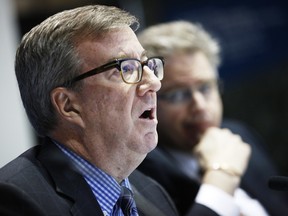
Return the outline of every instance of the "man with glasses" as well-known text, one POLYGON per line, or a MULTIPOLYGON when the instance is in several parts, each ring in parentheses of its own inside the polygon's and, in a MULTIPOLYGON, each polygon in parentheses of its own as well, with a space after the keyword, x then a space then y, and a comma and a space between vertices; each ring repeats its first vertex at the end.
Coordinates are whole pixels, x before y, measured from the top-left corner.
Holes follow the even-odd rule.
MULTIPOLYGON (((178 215, 173 203, 167 194, 159 184, 135 170, 149 152, 156 147, 158 139, 156 128, 157 124, 156 105, 156 92, 160 89, 164 63, 162 57, 148 56, 133 31, 138 27, 138 20, 128 13, 115 7, 94 5, 81 7, 61 12, 50 17, 24 35, 16 54, 15 69, 23 104, 29 119, 38 135, 43 137, 43 143, 29 150, 0 169, 0 216, 22 215, 35 216, 53 215, 57 216, 76 215, 83 216, 124 215, 171 216, 178 215)), ((199 215, 206 212, 211 216, 216 214, 208 208, 198 205, 191 215, 199 215)))
POLYGON ((288 215, 287 206, 287 200, 280 198, 281 195, 269 190, 267 186, 267 181, 271 175, 277 174, 270 160, 253 135, 244 127, 234 122, 228 122, 222 121, 222 104, 220 96, 220 84, 217 69, 220 62, 219 54, 220 49, 217 41, 200 26, 186 21, 175 21, 151 26, 138 34, 139 40, 150 56, 159 55, 165 57, 165 76, 162 81, 162 86, 158 93, 158 104, 157 109, 159 123, 158 128, 159 140, 158 147, 150 153, 139 167, 141 171, 157 180, 169 192, 181 214, 185 215, 196 204, 201 204, 209 207, 220 215, 230 216, 243 215, 258 216, 275 215, 288 215))

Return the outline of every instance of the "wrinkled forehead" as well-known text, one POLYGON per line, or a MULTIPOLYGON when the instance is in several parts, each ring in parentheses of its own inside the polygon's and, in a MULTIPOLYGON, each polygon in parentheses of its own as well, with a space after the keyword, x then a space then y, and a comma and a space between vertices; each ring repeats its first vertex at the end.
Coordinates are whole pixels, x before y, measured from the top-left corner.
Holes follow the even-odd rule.
POLYGON ((86 38, 79 42, 77 48, 79 52, 81 57, 85 60, 86 63, 91 63, 95 67, 113 60, 120 58, 137 58, 142 59, 145 52, 133 30, 129 26, 122 28, 115 28, 108 31, 100 37, 90 38, 86 38))

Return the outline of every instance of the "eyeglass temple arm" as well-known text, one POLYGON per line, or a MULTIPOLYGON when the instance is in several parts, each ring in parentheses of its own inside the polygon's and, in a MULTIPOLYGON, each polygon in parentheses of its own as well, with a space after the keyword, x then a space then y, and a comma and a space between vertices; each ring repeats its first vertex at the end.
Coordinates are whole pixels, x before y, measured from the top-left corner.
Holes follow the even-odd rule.
POLYGON ((118 66, 118 64, 116 60, 113 62, 111 62, 94 69, 91 70, 78 76, 77 76, 71 80, 71 83, 73 83, 83 79, 94 75, 97 74, 101 73, 118 66))

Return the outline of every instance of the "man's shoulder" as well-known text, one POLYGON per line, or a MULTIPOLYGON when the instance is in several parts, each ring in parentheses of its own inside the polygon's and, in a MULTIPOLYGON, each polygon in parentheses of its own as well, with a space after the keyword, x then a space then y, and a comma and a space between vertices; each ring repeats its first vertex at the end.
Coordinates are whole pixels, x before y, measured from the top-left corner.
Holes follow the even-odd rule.
POLYGON ((35 157, 38 147, 32 147, 22 154, 5 165, 0 169, 0 182, 5 182, 12 181, 16 179, 21 178, 22 175, 23 177, 23 173, 31 172, 35 171, 36 167, 37 167, 35 163, 35 157))
POLYGON ((10 213, 7 215, 32 215, 34 216, 47 215, 48 212, 54 215, 69 215, 70 207, 69 201, 58 194, 56 190, 57 189, 52 178, 45 167, 45 165, 39 159, 39 155, 41 152, 42 146, 37 146, 28 150, 24 153, 10 162, 0 169, 0 194, 5 197, 0 198, 0 215, 6 215, 6 211, 10 213))
POLYGON ((41 165, 39 161, 38 161, 36 157, 40 146, 36 146, 29 149, 25 152, 16 158, 5 165, 0 169, 0 182, 4 183, 10 183, 14 185, 20 185, 24 186, 26 184, 27 186, 31 185, 35 181, 39 180, 39 176, 42 176, 41 167, 40 169, 41 165))

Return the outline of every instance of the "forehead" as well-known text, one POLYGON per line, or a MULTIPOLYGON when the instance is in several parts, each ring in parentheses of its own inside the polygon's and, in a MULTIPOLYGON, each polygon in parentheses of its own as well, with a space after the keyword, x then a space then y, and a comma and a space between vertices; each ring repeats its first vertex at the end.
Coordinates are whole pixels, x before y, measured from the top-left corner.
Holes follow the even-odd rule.
POLYGON ((208 80, 213 80, 217 79, 217 75, 216 71, 212 66, 205 55, 201 52, 196 52, 194 53, 176 53, 165 60, 165 74, 164 78, 162 82, 162 89, 168 88, 172 86, 183 85, 189 85, 208 80))
POLYGON ((85 39, 79 43, 78 48, 80 55, 84 60, 86 64, 96 66, 117 58, 130 57, 139 58, 143 55, 144 51, 143 47, 142 47, 137 38, 134 32, 129 26, 125 27, 112 29, 100 37, 90 38, 85 39))

